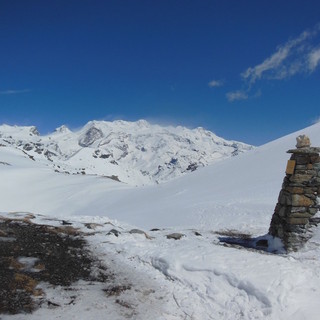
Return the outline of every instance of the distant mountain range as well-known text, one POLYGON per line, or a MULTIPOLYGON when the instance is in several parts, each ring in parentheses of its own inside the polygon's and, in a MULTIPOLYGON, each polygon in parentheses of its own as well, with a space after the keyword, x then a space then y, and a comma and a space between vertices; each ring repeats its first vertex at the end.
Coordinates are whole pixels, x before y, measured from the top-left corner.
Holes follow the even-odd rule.
POLYGON ((0 126, 0 145, 13 147, 18 149, 31 159, 51 167, 54 171, 67 174, 81 174, 105 176, 132 185, 139 185, 161 183, 221 160, 237 155, 254 147, 237 141, 229 141, 219 137, 213 133, 202 128, 190 129, 183 127, 165 127, 151 124, 144 120, 140 120, 136 122, 118 121, 111 122, 101 121, 89 121, 81 130, 71 131, 65 126, 58 127, 53 133, 44 136, 40 135, 36 127, 32 126, 12 126, 4 125, 0 126))

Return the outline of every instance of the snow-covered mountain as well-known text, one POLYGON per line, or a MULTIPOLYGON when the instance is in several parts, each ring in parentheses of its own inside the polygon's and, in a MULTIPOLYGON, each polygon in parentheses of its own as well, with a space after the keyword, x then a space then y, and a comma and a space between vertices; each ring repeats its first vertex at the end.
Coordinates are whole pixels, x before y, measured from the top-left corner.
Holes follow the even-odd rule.
POLYGON ((73 132, 65 126, 58 127, 53 134, 41 136, 35 126, 25 127, 0 125, 0 145, 7 146, 13 146, 21 150, 32 159, 47 164, 57 172, 73 174, 85 174, 105 176, 133 185, 153 184, 166 181, 220 160, 232 157, 253 148, 249 145, 234 141, 228 141, 217 136, 213 133, 202 128, 190 129, 183 127, 165 127, 150 124, 143 119, 136 122, 118 121, 111 122, 101 121, 91 121, 79 130, 73 132))

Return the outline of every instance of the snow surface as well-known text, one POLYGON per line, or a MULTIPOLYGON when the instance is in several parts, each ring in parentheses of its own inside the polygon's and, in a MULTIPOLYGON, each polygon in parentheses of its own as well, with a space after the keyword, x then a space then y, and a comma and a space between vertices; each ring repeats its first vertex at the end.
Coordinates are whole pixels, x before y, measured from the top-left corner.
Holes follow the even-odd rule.
MULTIPOLYGON (((74 304, 68 305, 69 297, 64 297, 59 288, 47 288, 46 292, 52 298, 65 304, 59 309, 41 308, 32 315, 24 315, 23 319, 104 319, 107 313, 113 319, 274 319, 318 319, 320 292, 320 232, 316 228, 314 236, 300 252, 288 254, 275 254, 224 246, 220 242, 217 232, 233 230, 250 234, 255 237, 266 235, 281 186, 287 161, 290 156, 285 152, 295 146, 295 136, 303 133, 309 136, 313 146, 320 146, 320 123, 292 134, 236 157, 230 158, 163 184, 137 188, 105 178, 91 176, 74 176, 55 173, 44 164, 33 161, 21 151, 8 146, 0 148, 0 191, 1 197, 0 212, 30 212, 60 219, 67 219, 83 229, 84 223, 93 222, 102 224, 93 235, 87 238, 93 251, 112 269, 136 288, 123 293, 122 299, 131 305, 133 309, 127 310, 106 298, 98 285, 91 287, 83 283, 75 284, 80 295, 74 304), (182 232, 185 236, 180 240, 170 240, 165 237, 172 232, 182 232), (129 232, 133 227, 145 230, 151 239, 142 234, 133 234, 129 232), (112 227, 120 231, 119 237, 107 235, 112 227), (147 231, 151 228, 159 228, 159 231, 147 231)), ((22 319, 18 316, 0 316, 4 319, 22 319)), ((40 215, 37 222, 44 223, 40 215)))

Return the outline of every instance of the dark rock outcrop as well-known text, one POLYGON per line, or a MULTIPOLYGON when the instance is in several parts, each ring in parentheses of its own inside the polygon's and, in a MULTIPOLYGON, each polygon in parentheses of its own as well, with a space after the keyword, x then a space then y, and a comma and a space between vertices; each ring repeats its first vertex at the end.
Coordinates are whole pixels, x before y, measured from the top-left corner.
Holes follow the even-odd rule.
POLYGON ((90 129, 86 131, 84 135, 79 138, 79 145, 82 147, 87 147, 91 145, 97 140, 103 137, 103 132, 99 129, 95 127, 91 127, 90 129))

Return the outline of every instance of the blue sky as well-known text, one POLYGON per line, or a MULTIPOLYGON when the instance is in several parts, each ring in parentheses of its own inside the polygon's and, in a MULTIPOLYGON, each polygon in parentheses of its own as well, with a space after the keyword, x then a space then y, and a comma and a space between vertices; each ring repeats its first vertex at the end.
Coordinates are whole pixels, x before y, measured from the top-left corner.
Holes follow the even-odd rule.
POLYGON ((80 127, 90 120, 107 120, 122 119, 131 121, 145 119, 156 123, 185 125, 191 127, 202 126, 225 138, 239 140, 258 145, 310 125, 320 117, 320 1, 310 0, 212 1, 166 0, 157 1, 113 0, 54 0, 50 1, 36 0, 0 0, 0 123, 37 126, 41 133, 46 133, 65 123, 71 128, 80 127))

